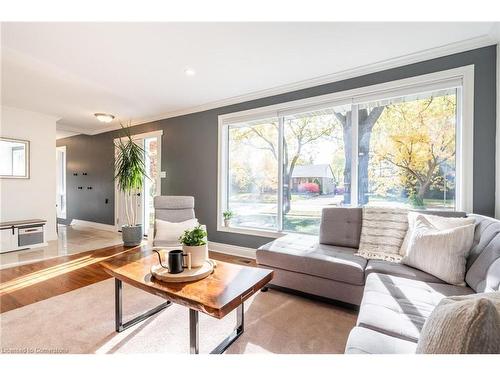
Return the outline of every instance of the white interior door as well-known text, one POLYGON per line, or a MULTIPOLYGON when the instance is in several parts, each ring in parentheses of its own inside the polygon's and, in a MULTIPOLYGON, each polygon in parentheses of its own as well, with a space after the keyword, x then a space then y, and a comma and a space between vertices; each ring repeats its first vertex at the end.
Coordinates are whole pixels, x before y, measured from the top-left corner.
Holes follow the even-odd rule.
POLYGON ((57 218, 66 219, 66 146, 61 146, 56 148, 56 202, 57 218))
MULTIPOLYGON (((134 135, 133 140, 143 148, 145 157, 144 162, 147 176, 144 180, 142 191, 137 193, 135 201, 135 205, 137 209, 137 224, 143 225, 144 233, 146 236, 150 227, 154 222, 154 215, 153 200, 154 196, 161 194, 161 180, 160 176, 161 166, 161 138, 162 132, 153 132, 144 134, 134 135)), ((127 218, 125 208, 125 198, 123 193, 119 191, 115 184, 115 217, 116 226, 119 231, 122 225, 127 224, 127 218)))

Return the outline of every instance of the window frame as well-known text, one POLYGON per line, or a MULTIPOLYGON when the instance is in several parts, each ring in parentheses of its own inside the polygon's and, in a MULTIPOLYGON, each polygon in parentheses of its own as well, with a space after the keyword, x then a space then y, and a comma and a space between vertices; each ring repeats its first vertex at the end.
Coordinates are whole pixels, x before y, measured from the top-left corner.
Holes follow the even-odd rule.
MULTIPOLYGON (((457 88, 456 158, 456 189, 455 202, 457 211, 473 212, 473 136, 474 84, 474 64, 461 67, 354 89, 261 107, 248 110, 225 114, 218 116, 218 148, 217 199, 217 231, 227 232, 273 238, 277 238, 287 233, 281 229, 275 230, 270 230, 255 228, 227 227, 223 225, 222 213, 227 207, 227 200, 229 157, 228 159, 229 126, 246 121, 269 117, 277 117, 279 122, 278 202, 282 202, 283 192, 283 118, 288 115, 306 112, 316 109, 350 104, 352 117, 352 150, 358 150, 358 130, 357 111, 359 104, 365 103, 386 98, 398 97, 416 93, 428 92, 444 88, 457 88)), ((351 160, 351 206, 358 206, 358 153, 354 151, 351 160)), ((282 228, 282 204, 278 204, 278 228, 282 228)))

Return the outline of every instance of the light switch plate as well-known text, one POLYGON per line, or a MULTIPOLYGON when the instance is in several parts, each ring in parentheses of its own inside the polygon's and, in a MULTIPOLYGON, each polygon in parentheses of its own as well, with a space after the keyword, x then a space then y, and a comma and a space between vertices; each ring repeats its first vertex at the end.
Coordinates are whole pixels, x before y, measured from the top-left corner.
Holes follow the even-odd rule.
POLYGON ((162 178, 166 178, 166 171, 161 171, 160 174, 161 179, 162 178))

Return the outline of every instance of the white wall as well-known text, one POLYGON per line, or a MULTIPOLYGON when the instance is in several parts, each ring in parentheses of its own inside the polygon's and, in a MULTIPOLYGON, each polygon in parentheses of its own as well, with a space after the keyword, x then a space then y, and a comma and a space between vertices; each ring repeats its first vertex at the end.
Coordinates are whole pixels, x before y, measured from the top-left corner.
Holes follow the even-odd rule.
POLYGON ((22 139, 30 141, 30 179, 0 179, 0 221, 5 221, 36 218, 47 220, 46 231, 46 240, 52 240, 57 239, 56 230, 56 201, 55 197, 56 187, 56 124, 57 118, 49 115, 2 106, 1 111, 0 135, 5 137, 22 139))

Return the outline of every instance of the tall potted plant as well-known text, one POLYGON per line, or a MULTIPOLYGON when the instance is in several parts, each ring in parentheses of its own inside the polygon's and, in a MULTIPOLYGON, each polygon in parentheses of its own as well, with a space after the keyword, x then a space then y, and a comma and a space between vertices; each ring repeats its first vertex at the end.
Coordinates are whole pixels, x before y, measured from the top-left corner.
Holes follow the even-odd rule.
POLYGON ((143 230, 142 225, 137 223, 137 202, 138 198, 143 186, 144 180, 147 176, 144 161, 144 149, 139 145, 133 141, 129 128, 121 125, 125 135, 124 137, 119 139, 115 144, 116 149, 115 170, 115 178, 118 188, 124 194, 124 205, 127 222, 126 225, 122 225, 122 238, 125 246, 136 246, 141 243, 143 235, 143 230))

